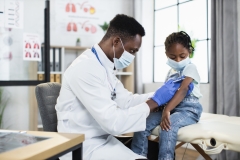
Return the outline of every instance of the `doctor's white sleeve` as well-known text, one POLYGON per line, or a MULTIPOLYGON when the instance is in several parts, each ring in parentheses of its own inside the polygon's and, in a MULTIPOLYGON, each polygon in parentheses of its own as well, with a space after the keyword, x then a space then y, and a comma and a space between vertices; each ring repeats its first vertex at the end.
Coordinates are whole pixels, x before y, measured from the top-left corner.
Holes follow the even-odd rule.
POLYGON ((146 119, 150 111, 149 106, 145 102, 130 108, 122 109, 118 107, 116 102, 111 99, 111 92, 109 88, 107 83, 105 70, 99 65, 93 63, 91 67, 87 68, 82 67, 88 65, 83 63, 86 63, 84 62, 79 65, 75 66, 76 68, 70 73, 70 77, 66 77, 69 82, 69 84, 78 99, 79 99, 89 112, 99 124, 102 128, 104 130, 110 134, 115 135, 132 132, 141 131, 145 130, 146 126, 146 119))
POLYGON ((146 102, 153 94, 154 92, 149 93, 145 94, 134 94, 126 89, 124 87, 122 83, 118 80, 116 91, 117 99, 115 100, 121 103, 121 108, 125 108, 126 109, 130 107, 134 107, 139 104, 142 103, 146 102))

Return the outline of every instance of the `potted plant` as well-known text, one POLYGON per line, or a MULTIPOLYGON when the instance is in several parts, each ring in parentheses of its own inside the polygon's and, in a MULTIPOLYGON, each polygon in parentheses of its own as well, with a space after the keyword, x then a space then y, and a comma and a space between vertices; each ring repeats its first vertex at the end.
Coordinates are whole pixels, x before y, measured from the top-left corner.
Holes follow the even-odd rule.
POLYGON ((105 21, 103 25, 99 25, 102 29, 104 32, 105 34, 107 30, 109 26, 110 25, 106 22, 105 21))
POLYGON ((4 111, 7 105, 8 99, 9 98, 4 98, 3 93, 3 88, 0 88, 0 128, 3 128, 3 117, 4 111))
POLYGON ((81 42, 79 37, 78 39, 77 37, 76 46, 81 46, 81 42))

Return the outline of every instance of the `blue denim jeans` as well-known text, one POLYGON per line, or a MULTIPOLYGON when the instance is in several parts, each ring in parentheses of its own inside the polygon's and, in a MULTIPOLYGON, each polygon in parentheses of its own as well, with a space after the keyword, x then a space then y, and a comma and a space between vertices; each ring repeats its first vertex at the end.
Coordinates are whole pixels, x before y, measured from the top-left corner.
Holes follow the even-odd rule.
MULTIPOLYGON (((185 98, 184 98, 182 102, 175 108, 171 111, 170 119, 171 123, 171 128, 169 131, 163 130, 160 129, 159 138, 159 151, 158 160, 173 160, 174 158, 174 153, 177 140, 177 135, 179 128, 196 123, 198 122, 202 112, 202 107, 197 98, 191 95, 185 98)), ((157 126, 160 124, 162 115, 162 110, 157 111, 159 112, 151 112, 147 119, 146 131, 136 132, 135 131, 131 147, 133 151, 134 152, 140 155, 147 157, 148 147, 148 136, 151 135, 151 131, 157 126)))

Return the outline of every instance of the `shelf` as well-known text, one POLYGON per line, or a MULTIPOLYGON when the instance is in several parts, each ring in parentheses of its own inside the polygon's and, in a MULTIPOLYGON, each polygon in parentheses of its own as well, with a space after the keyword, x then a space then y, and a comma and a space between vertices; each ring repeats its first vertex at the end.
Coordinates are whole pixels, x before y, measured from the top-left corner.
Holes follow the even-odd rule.
MULTIPOLYGON (((117 72, 116 76, 117 75, 123 75, 124 77, 124 75, 128 76, 129 75, 133 75, 132 72, 117 72)), ((50 71, 50 74, 64 74, 60 71, 50 71)), ((45 74, 45 72, 43 71, 38 71, 37 74, 45 74)))
MULTIPOLYGON (((55 45, 51 45, 50 48, 64 48, 68 50, 84 50, 89 49, 92 47, 80 46, 61 46, 55 45)), ((42 46, 44 46, 43 44, 42 46)))
MULTIPOLYGON (((62 72, 60 71, 50 71, 50 74, 62 74, 62 72)), ((37 74, 44 74, 46 73, 42 71, 38 71, 37 74)))
POLYGON ((134 73, 130 72, 117 72, 116 76, 117 75, 132 75, 134 73))
POLYGON ((77 46, 53 46, 55 45, 49 47, 54 48, 65 48, 67 50, 85 50, 91 48, 91 47, 77 46))

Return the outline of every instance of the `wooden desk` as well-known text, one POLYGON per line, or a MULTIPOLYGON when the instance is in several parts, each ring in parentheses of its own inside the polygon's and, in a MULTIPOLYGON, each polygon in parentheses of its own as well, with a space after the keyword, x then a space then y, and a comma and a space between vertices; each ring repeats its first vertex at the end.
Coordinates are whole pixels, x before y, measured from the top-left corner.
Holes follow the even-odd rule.
POLYGON ((67 153, 72 151, 73 157, 74 160, 77 160, 82 159, 82 143, 84 140, 84 135, 82 134, 59 133, 55 132, 51 132, 31 131, 27 131, 27 134, 32 134, 30 135, 45 137, 49 137, 49 139, 45 140, 32 144, 22 147, 11 150, 0 154, 0 159, 22 160, 44 159, 49 159, 51 160, 56 159, 61 156, 67 153))

